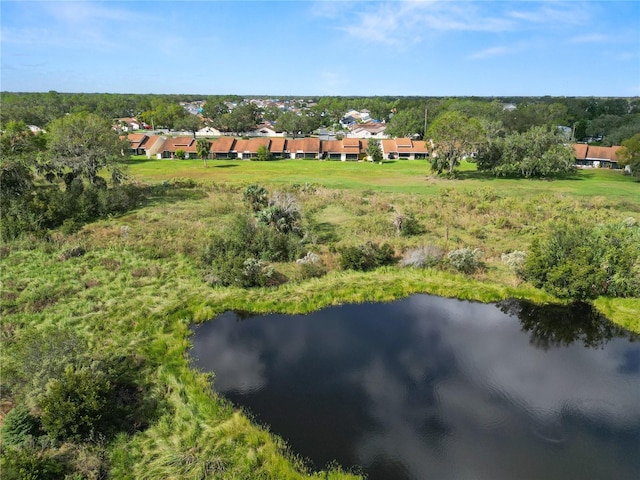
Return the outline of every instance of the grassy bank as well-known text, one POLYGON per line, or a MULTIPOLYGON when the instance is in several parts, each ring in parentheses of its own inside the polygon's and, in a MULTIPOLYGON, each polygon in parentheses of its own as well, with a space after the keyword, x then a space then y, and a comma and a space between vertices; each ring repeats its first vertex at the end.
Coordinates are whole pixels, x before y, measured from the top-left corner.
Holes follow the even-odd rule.
MULTIPOLYGON (((490 180, 467 168, 458 181, 428 178, 424 162, 399 162, 381 165, 308 161, 256 162, 212 162, 206 170, 199 161, 133 161, 128 172, 139 182, 153 184, 168 180, 165 185, 152 188, 140 208, 125 215, 89 224, 71 236, 53 232, 47 240, 28 238, 2 245, 2 336, 7 343, 22 331, 52 325, 71 328, 87 336, 94 351, 115 350, 135 352, 145 359, 145 374, 158 404, 158 418, 144 431, 120 434, 107 448, 112 478, 326 478, 323 473, 306 472, 303 460, 295 458, 281 441, 212 392, 208 377, 192 370, 188 362, 189 326, 229 309, 263 312, 305 313, 330 305, 350 302, 389 301, 419 292, 485 302, 515 297, 543 303, 556 301, 553 297, 518 280, 501 260, 502 253, 525 249, 551 220, 571 214, 591 223, 632 217, 640 222, 640 185, 613 171, 580 171, 574 179, 555 181, 490 180), (294 262, 273 265, 289 281, 276 288, 247 289, 208 286, 199 259, 209 237, 224 228, 239 210, 243 210, 242 191, 248 183, 263 183, 269 191, 288 190, 299 200, 310 245, 330 271, 322 278, 304 279, 294 262), (367 241, 390 242, 398 254, 417 246, 436 245, 446 251, 465 246, 482 249, 484 267, 472 276, 444 270, 388 267, 365 273, 338 270, 338 249, 367 241), (392 219, 397 213, 413 214, 423 227, 423 232, 410 238, 397 235, 392 219), (196 183, 169 181, 173 178, 194 178, 196 183)), ((640 299, 599 299, 594 304, 615 322, 640 333, 640 299)), ((351 478, 355 476, 332 469, 328 478, 351 478)))

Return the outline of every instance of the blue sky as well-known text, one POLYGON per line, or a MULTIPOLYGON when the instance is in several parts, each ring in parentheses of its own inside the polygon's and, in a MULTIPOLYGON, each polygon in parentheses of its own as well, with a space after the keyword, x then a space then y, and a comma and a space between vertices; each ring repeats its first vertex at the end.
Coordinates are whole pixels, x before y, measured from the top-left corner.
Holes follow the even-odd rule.
POLYGON ((499 95, 640 96, 640 1, 507 2, 477 1, 257 1, 228 1, 34 2, 1 0, 1 91, 30 91, 268 95, 434 95, 499 95))

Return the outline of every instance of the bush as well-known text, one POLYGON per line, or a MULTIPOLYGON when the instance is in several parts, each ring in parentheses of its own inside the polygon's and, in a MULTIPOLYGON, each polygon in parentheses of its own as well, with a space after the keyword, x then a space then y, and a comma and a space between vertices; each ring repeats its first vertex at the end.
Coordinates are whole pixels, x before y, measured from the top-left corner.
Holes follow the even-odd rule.
POLYGON ((111 424, 110 419, 113 413, 113 406, 110 401, 113 393, 111 384, 104 372, 90 368, 68 366, 63 375, 60 379, 54 379, 48 386, 47 391, 40 400, 39 404, 43 429, 50 437, 61 440, 71 439, 78 440, 94 438, 97 434, 104 433, 109 429, 111 424))
POLYGON ((261 260, 253 258, 248 258, 243 262, 242 275, 240 281, 240 286, 247 287, 266 286, 274 275, 274 271, 273 267, 267 265, 261 260))
POLYGON ((524 267, 525 278, 533 283, 536 287, 544 289, 558 297, 585 301, 603 295, 614 297, 633 297, 640 296, 640 227, 633 222, 626 221, 598 226, 588 225, 574 219, 552 224, 548 232, 533 242, 524 267))
POLYGON ((506 264, 517 276, 524 277, 524 269, 527 256, 526 252, 520 251, 512 251, 514 252, 506 253, 501 255, 502 262, 506 264))
POLYGON ((52 380, 62 376, 67 365, 82 362, 88 351, 88 344, 85 338, 75 329, 52 326, 39 329, 20 329, 10 343, 4 346, 3 357, 2 387, 20 402, 31 403, 45 392, 47 384, 52 380))
POLYGON ((296 200, 292 195, 276 192, 271 200, 269 201, 268 206, 258 211, 256 217, 259 223, 270 226, 280 233, 293 233, 302 237, 301 216, 299 206, 296 200))
POLYGON ((250 216, 237 216, 227 231, 213 236, 203 252, 202 260, 206 268, 210 269, 208 277, 209 283, 225 285, 235 285, 244 287, 263 286, 267 279, 261 280, 262 276, 246 275, 255 265, 244 264, 249 260, 256 261, 291 261, 298 257, 302 246, 300 237, 293 233, 281 233, 271 226, 258 224, 250 216))
POLYGON ((273 159, 273 157, 267 146, 263 145, 260 145, 262 146, 259 146, 256 153, 256 157, 251 160, 262 161, 269 161, 273 159))
POLYGON ((264 208, 268 205, 268 192, 264 187, 257 184, 253 184, 248 186, 245 190, 243 195, 243 199, 250 207, 252 211, 257 212, 264 208))
POLYGON ((425 246, 409 250, 405 252, 400 262, 401 267, 406 267, 425 268, 434 267, 439 264, 442 260, 444 253, 442 249, 434 244, 425 246))
POLYGON ((327 270, 323 263, 321 258, 316 254, 312 252, 308 252, 306 256, 296 261, 300 266, 301 275, 302 279, 317 278, 321 277, 325 275, 327 270))
POLYGON ((3 238, 14 238, 25 232, 42 232, 62 226, 63 233, 69 234, 79 230, 84 223, 112 214, 123 213, 136 206, 141 195, 140 190, 133 185, 119 185, 109 189, 105 186, 85 185, 80 179, 76 178, 70 181, 65 190, 61 190, 57 185, 45 185, 36 187, 27 195, 20 197, 6 199, 0 212, 2 221, 0 223, 3 238))
POLYGON ((482 252, 478 249, 471 249, 468 247, 455 250, 448 253, 447 258, 449 264, 459 271, 467 274, 471 274, 477 271, 483 265, 480 259, 482 252))
POLYGON ((1 432, 2 434, 2 444, 5 446, 16 446, 22 444, 29 438, 38 436, 42 433, 40 420, 32 414, 27 407, 22 404, 12 409, 5 417, 1 432))
POLYGON ((393 247, 386 243, 381 246, 371 242, 365 244, 360 246, 346 247, 341 250, 340 265, 343 270, 350 270, 367 271, 372 270, 381 266, 396 264, 397 259, 394 254, 393 247))
POLYGON ((411 236, 418 235, 424 232, 424 228, 418 221, 412 213, 411 213, 407 215, 400 214, 396 214, 394 218, 394 225, 396 229, 396 233, 402 236, 406 237, 411 236))
POLYGON ((3 480, 58 480, 65 477, 67 468, 64 462, 43 452, 39 449, 32 447, 25 447, 23 448, 9 448, 3 449, 1 458, 0 467, 3 480))

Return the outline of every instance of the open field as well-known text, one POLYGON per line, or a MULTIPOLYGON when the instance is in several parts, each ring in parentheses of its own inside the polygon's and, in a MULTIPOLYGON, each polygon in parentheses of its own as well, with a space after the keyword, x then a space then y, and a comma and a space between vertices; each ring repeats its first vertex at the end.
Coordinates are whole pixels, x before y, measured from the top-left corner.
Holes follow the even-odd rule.
MULTIPOLYGON (((489 302, 517 296, 541 303, 557 301, 552 296, 520 281, 501 261, 502 253, 527 249, 531 241, 554 219, 572 216, 593 223, 633 218, 640 223, 640 184, 617 172, 602 170, 579 171, 572 179, 553 181, 496 179, 485 177, 465 164, 458 180, 432 179, 423 161, 401 161, 380 165, 299 160, 269 162, 211 161, 205 170, 202 161, 146 160, 132 159, 127 173, 137 182, 153 185, 139 208, 124 215, 91 223, 70 236, 55 231, 46 239, 27 238, 2 245, 2 335, 6 339, 25 329, 54 325, 71 328, 86 335, 94 349, 133 352, 145 359, 145 373, 161 406, 158 420, 142 432, 120 435, 108 451, 113 478, 271 478, 354 478, 350 474, 333 470, 326 476, 305 471, 303 462, 288 453, 282 441, 248 421, 246 417, 210 390, 207 377, 190 369, 186 355, 190 324, 211 318, 228 309, 301 313, 344 302, 388 301, 418 292, 489 302), (275 288, 246 289, 208 286, 200 259, 204 246, 213 233, 220 232, 237 212, 246 210, 242 198, 245 185, 259 182, 271 192, 283 189, 298 198, 311 250, 320 255, 330 272, 322 278, 304 279, 295 261, 273 265, 289 282, 275 288), (446 270, 388 267, 365 273, 338 270, 338 251, 342 246, 361 244, 368 240, 391 243, 398 254, 417 246, 434 245, 446 251, 467 246, 483 250, 484 268, 471 276, 446 270), (425 230, 411 237, 398 236, 392 220, 397 213, 413 214, 425 230), (82 254, 71 255, 80 246, 82 254)), ((594 304, 617 323, 640 333, 640 299, 598 299, 594 304)))
POLYGON ((149 160, 144 157, 134 157, 128 163, 130 176, 145 181, 159 181, 174 178, 191 178, 204 181, 238 184, 259 183, 282 185, 316 183, 328 188, 340 188, 386 192, 419 193, 425 195, 436 195, 441 188, 453 188, 474 189, 491 187, 507 194, 530 196, 560 193, 579 196, 602 196, 640 203, 640 184, 619 171, 603 169, 589 169, 579 170, 570 178, 551 181, 545 180, 511 179, 497 178, 488 173, 476 171, 475 164, 464 162, 461 167, 458 181, 432 178, 427 162, 403 160, 385 162, 381 165, 361 162, 349 162, 306 160, 284 160, 265 162, 234 160, 208 160, 208 168, 204 167, 202 160, 149 160))

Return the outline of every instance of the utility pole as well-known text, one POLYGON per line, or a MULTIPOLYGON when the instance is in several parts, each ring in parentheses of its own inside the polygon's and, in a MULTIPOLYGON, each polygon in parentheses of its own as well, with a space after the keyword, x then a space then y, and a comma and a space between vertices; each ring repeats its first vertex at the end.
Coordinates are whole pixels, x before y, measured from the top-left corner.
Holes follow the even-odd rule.
POLYGON ((424 126, 423 140, 425 140, 426 139, 427 125, 428 107, 425 107, 424 126))

